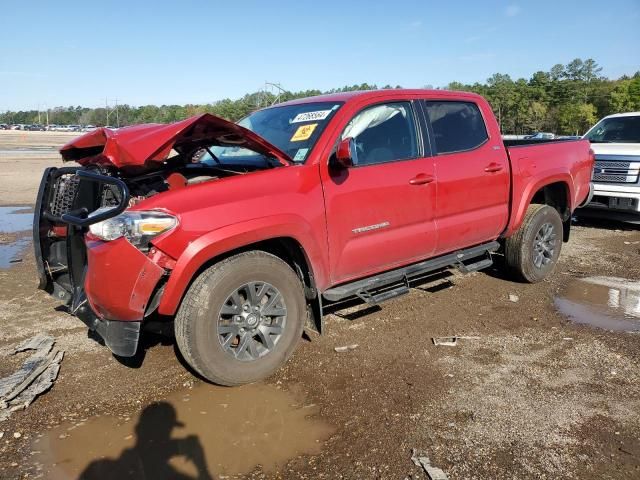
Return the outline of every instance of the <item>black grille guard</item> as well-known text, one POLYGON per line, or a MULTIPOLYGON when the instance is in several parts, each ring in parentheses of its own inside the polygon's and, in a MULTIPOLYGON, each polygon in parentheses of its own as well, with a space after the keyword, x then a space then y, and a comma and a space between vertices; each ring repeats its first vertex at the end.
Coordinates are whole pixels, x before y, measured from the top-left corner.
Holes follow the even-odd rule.
POLYGON ((79 227, 85 227, 108 219, 118 215, 124 211, 127 207, 129 202, 129 191, 127 186, 121 179, 100 174, 78 168, 75 172, 75 176, 79 179, 79 181, 75 197, 81 196, 82 189, 86 187, 88 183, 96 183, 104 185, 113 185, 119 192, 119 203, 106 210, 92 216, 86 207, 80 207, 65 213, 60 216, 56 216, 46 209, 42 212, 44 217, 50 221, 67 223, 79 227))

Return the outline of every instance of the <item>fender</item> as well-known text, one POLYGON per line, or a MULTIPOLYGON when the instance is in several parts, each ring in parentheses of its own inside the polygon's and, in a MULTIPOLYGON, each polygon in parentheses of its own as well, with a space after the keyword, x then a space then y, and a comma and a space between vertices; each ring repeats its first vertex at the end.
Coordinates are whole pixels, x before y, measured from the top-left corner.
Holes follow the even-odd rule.
POLYGON ((512 199, 512 215, 505 231, 503 232, 502 237, 508 237, 514 234, 522 224, 528 208, 536 192, 547 185, 560 182, 564 183, 568 188, 568 196, 567 200, 570 211, 573 212, 575 207, 574 194, 573 179, 569 172, 565 171, 557 171, 551 175, 546 175, 541 179, 534 182, 527 182, 527 179, 520 177, 517 182, 514 176, 512 199), (522 187, 525 182, 527 183, 522 187))
POLYGON ((295 214, 283 214, 254 219, 223 227, 204 235, 189 245, 178 259, 176 265, 168 279, 158 310, 161 315, 174 315, 184 295, 194 276, 202 266, 216 257, 228 252, 254 243, 279 237, 291 237, 300 243, 307 257, 318 288, 322 290, 327 286, 328 278, 328 263, 325 251, 321 249, 316 239, 320 237, 305 220, 295 214))

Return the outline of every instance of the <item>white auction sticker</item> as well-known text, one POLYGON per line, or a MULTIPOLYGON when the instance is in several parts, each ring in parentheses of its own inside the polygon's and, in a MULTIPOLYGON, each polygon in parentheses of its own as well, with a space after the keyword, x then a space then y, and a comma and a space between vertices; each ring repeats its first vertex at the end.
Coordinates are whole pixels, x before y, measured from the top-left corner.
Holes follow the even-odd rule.
POLYGON ((309 121, 313 121, 322 120, 326 119, 328 115, 333 111, 331 110, 323 110, 319 111, 315 111, 297 114, 291 122, 292 123, 297 123, 309 121))
POLYGON ((294 161, 299 162, 304 161, 304 160, 309 149, 307 148, 300 148, 302 149, 298 149, 293 159, 294 161))

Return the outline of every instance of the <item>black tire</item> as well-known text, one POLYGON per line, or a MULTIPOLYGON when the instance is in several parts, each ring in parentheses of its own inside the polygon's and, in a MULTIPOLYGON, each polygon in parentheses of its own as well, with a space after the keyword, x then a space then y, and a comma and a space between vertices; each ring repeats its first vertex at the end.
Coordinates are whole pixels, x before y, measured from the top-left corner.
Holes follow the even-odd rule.
POLYGON ((559 212, 551 206, 534 204, 529 206, 522 224, 513 236, 506 239, 505 244, 505 260, 508 267, 518 279, 531 283, 540 282, 552 274, 559 258, 563 237, 563 225, 559 212), (554 239, 549 242, 540 242, 540 238, 545 238, 548 231, 549 225, 554 239), (553 247, 552 253, 547 249, 552 243, 553 247), (538 238, 544 228, 545 234, 538 238))
MULTIPOLYGON (((274 255, 261 251, 250 251, 232 256, 209 268, 199 275, 186 293, 175 319, 175 334, 178 347, 188 364, 206 379, 221 385, 232 386, 255 382, 268 376, 284 364, 295 349, 302 335, 306 313, 306 304, 302 285, 299 278, 289 265, 274 255), (240 345, 243 337, 238 336, 226 347, 222 346, 227 337, 222 337, 219 329, 220 319, 224 316, 222 308, 235 308, 234 304, 229 303, 233 291, 237 295, 240 287, 255 283, 272 286, 284 301, 278 305, 281 311, 284 304, 285 315, 278 318, 285 323, 271 348, 260 347, 260 340, 265 337, 251 334, 249 342, 255 340, 256 348, 263 348, 262 356, 247 360, 237 358, 238 344, 233 352, 233 341, 240 345)), ((232 314, 231 324, 241 316, 232 314)), ((247 347, 243 355, 251 356, 247 347)))

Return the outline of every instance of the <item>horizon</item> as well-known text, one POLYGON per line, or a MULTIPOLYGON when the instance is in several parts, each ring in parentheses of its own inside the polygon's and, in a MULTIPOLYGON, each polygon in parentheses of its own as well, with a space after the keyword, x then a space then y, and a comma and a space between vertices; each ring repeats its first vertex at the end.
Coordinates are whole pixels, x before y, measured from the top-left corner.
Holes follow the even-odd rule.
POLYGON ((41 110, 77 105, 90 108, 127 104, 131 106, 209 104, 228 98, 233 100, 265 88, 265 82, 280 83, 283 89, 293 92, 312 89, 327 90, 356 84, 399 85, 405 88, 444 87, 452 82, 482 83, 495 72, 528 79, 537 71, 549 71, 554 64, 566 64, 575 58, 594 58, 602 68, 601 76, 614 79, 640 71, 640 28, 640 3, 630 0, 613 0, 604 14, 593 2, 512 2, 494 1, 464 6, 464 16, 452 6, 430 5, 412 0, 396 2, 392 11, 378 6, 343 5, 331 0, 309 15, 296 3, 286 1, 276 10, 255 2, 246 2, 238 19, 239 7, 205 5, 193 0, 179 4, 155 1, 152 22, 148 10, 151 4, 90 4, 74 1, 62 6, 36 0, 27 6, 15 4, 4 7, 0 36, 5 51, 0 59, 0 111, 41 110), (44 43, 39 37, 40 32, 50 32, 52 40, 44 43), (591 35, 591 31, 616 31, 616 35, 591 35), (169 26, 164 36, 157 36, 158 26, 169 26), (353 29, 353 21, 369 29, 353 29), (35 8, 43 13, 32 19, 35 8))

